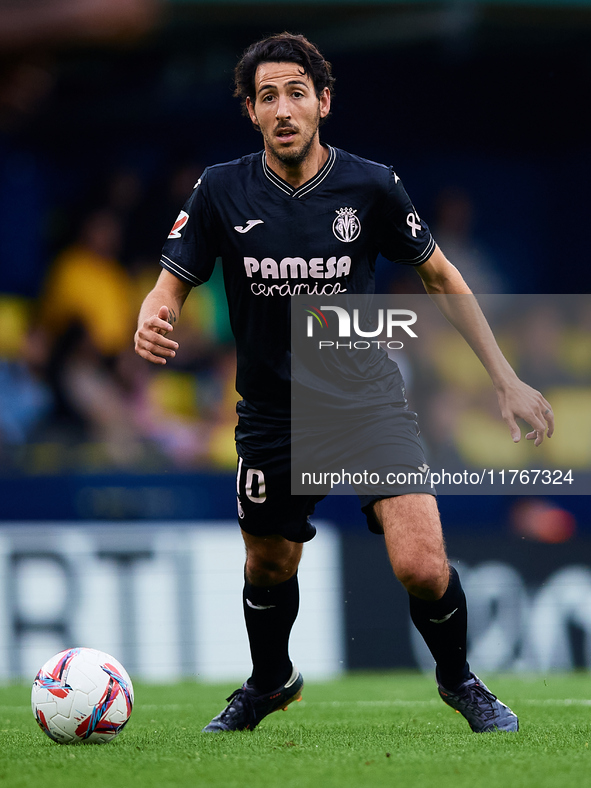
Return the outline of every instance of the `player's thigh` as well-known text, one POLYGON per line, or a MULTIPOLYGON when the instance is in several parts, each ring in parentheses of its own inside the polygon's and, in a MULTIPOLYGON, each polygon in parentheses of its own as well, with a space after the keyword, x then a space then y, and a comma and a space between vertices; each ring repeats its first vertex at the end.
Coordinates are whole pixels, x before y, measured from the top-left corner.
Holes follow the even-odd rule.
POLYGON ((406 585, 433 585, 437 587, 446 583, 448 576, 448 565, 442 529, 436 499, 433 495, 418 493, 397 496, 376 501, 373 508, 373 513, 384 531, 386 545, 392 566, 397 577, 406 585))

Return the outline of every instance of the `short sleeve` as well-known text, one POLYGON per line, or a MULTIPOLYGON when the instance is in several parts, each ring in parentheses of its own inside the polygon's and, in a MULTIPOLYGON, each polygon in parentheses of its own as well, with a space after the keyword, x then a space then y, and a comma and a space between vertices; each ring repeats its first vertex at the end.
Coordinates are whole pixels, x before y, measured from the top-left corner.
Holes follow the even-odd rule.
POLYGON ((396 263, 416 266, 426 261, 431 255, 435 248, 435 243, 428 226, 419 216, 406 191, 400 179, 390 166, 386 193, 381 214, 378 235, 379 250, 384 257, 396 263))
POLYGON ((206 170, 195 186, 191 195, 180 212, 164 244, 160 261, 161 266, 192 286, 196 286, 208 280, 212 274, 218 252, 215 228, 209 195, 208 180, 208 171, 206 170))

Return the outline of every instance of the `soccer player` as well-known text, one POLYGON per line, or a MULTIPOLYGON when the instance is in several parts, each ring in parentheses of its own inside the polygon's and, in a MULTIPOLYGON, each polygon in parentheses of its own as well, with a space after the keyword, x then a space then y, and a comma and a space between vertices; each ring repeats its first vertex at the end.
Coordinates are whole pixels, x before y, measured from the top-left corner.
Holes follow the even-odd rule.
MULTIPOLYGON (((206 169, 174 225, 162 252, 160 277, 141 307, 135 341, 136 353, 155 364, 165 364, 180 348, 171 336, 191 288, 209 280, 217 257, 221 256, 231 323, 237 346, 238 425, 236 430, 238 514, 246 549, 244 612, 253 664, 252 676, 228 698, 228 705, 203 730, 209 732, 253 729, 265 716, 299 698, 304 680, 289 658, 288 639, 298 611, 298 568, 303 544, 316 534, 309 517, 320 497, 290 495, 290 295, 303 294, 373 293, 375 260, 379 252, 393 262, 414 266, 429 294, 465 294, 462 309, 455 309, 443 299, 439 307, 467 340, 490 375, 513 440, 521 439, 516 417, 523 418, 533 429, 526 437, 539 445, 554 429, 551 407, 541 394, 520 381, 502 355, 486 321, 458 270, 442 255, 425 222, 420 219, 394 170, 321 143, 318 128, 330 113, 333 80, 330 65, 305 37, 282 33, 257 42, 247 49, 235 70, 236 92, 247 115, 263 137, 264 151, 206 169)), ((457 572, 448 564, 436 501, 431 487, 410 484, 394 495, 359 496, 370 530, 383 534, 394 574, 408 591, 411 617, 435 658, 438 689, 443 700, 464 715, 473 731, 518 730, 518 719, 471 671, 466 659, 466 601, 457 572)), ((407 408, 398 369, 393 365, 387 389, 393 397, 392 418, 380 419, 380 430, 399 448, 392 452, 392 467, 420 466, 424 459, 414 416, 407 408)))

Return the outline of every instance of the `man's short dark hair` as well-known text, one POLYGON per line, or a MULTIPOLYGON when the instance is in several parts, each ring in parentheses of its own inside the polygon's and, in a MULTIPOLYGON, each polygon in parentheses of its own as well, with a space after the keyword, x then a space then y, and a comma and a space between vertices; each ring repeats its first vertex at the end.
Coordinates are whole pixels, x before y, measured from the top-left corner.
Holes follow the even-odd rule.
POLYGON ((256 70, 261 63, 272 62, 286 62, 298 64, 306 75, 312 80, 318 99, 325 87, 333 93, 334 80, 330 63, 324 59, 318 48, 303 36, 284 32, 258 41, 247 48, 235 69, 235 90, 234 95, 241 100, 243 114, 248 115, 246 107, 246 100, 248 96, 254 105, 256 96, 255 81, 256 70))

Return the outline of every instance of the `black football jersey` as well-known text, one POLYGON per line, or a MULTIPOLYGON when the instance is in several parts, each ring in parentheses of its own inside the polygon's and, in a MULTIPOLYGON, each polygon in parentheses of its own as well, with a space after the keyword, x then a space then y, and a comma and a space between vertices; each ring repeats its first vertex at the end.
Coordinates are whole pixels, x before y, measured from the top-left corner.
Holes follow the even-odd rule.
POLYGON ((323 301, 338 294, 373 294, 375 263, 379 252, 391 262, 417 266, 429 258, 436 245, 426 224, 419 217, 394 169, 328 146, 328 160, 311 181, 295 189, 269 169, 264 151, 206 169, 179 215, 164 246, 160 265, 194 287, 210 279, 216 259, 221 257, 231 325, 237 348, 237 391, 251 407, 263 413, 288 413, 290 404, 290 296, 321 296, 323 301))

